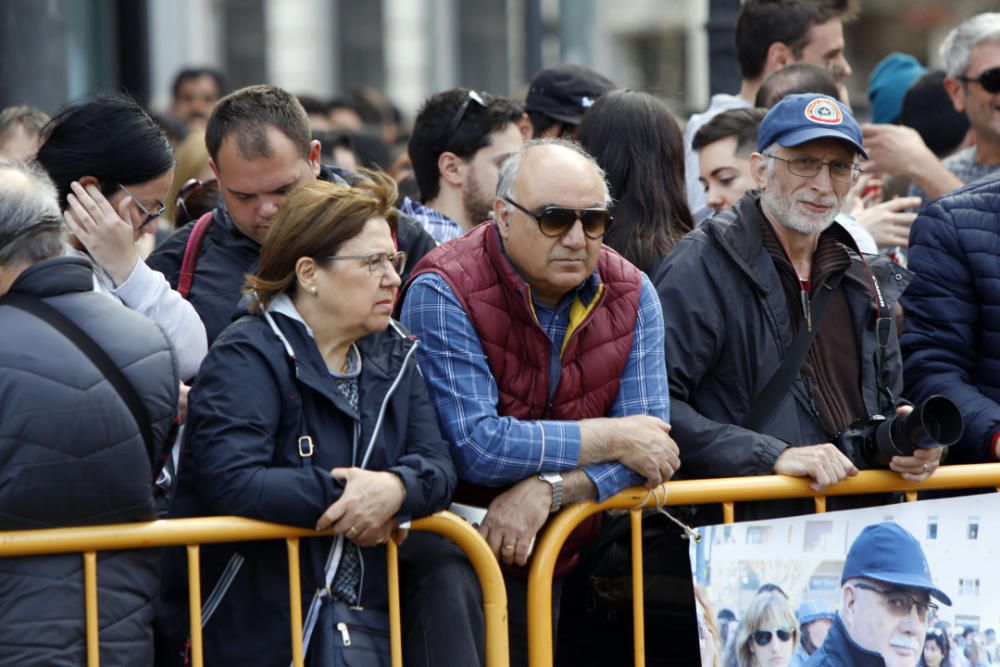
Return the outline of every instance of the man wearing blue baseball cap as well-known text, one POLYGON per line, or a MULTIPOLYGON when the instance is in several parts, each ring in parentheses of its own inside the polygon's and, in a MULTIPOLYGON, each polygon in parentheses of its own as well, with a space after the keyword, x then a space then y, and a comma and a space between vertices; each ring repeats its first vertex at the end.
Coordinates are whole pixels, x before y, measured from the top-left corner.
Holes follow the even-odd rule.
MULTIPOLYGON (((860 172, 858 157, 866 155, 859 126, 845 105, 822 94, 789 95, 770 110, 761 123, 756 152, 750 156, 751 174, 759 189, 747 193, 733 208, 720 212, 678 243, 654 277, 665 315, 665 339, 672 408, 672 432, 681 448, 685 475, 697 478, 781 474, 808 478, 817 492, 874 464, 850 439, 837 437, 849 426, 891 416, 901 403, 901 360, 892 308, 911 277, 904 269, 879 256, 862 256, 850 235, 834 220, 860 172)), ((937 448, 893 457, 888 466, 910 481, 924 481, 937 469, 941 450, 937 448)), ((743 518, 811 512, 811 503, 790 500, 777 503, 740 505, 743 518)))
POLYGON ((889 521, 865 527, 849 549, 842 574, 842 596, 841 605, 823 645, 806 663, 806 667, 916 667, 922 654, 926 630, 938 606, 932 598, 950 607, 951 599, 934 584, 927 561, 920 544, 910 533, 896 523, 889 521))

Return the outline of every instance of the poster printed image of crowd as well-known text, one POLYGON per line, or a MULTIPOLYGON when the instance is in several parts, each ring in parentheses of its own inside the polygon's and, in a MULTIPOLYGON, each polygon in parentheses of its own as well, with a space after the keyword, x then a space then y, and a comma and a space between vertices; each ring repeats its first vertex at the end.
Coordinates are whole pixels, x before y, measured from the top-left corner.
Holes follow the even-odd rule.
POLYGON ((703 667, 978 667, 999 661, 995 628, 1000 624, 1000 578, 995 575, 1000 534, 989 519, 1000 515, 1000 493, 904 503, 782 519, 700 527, 701 542, 692 542, 691 555, 703 667))

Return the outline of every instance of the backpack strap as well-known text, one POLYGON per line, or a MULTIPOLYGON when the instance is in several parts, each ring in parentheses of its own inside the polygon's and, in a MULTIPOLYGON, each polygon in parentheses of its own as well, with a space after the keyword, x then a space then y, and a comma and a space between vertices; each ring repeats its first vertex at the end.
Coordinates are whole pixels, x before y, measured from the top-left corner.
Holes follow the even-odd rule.
POLYGON ((204 238, 213 222, 213 212, 209 211, 200 217, 196 222, 188 238, 183 259, 178 281, 177 291, 183 298, 187 299, 193 283, 197 260, 204 238))

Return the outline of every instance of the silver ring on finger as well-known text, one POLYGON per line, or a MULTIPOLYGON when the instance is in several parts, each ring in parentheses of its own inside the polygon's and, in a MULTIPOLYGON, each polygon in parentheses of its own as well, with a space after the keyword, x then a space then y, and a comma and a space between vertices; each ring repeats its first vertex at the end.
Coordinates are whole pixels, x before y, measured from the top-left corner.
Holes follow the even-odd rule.
POLYGON ((507 544, 501 548, 505 551, 510 552, 515 550, 515 546, 511 544, 507 544))
POLYGON ((923 465, 923 473, 925 473, 925 475, 928 471, 928 466, 925 462, 923 465))

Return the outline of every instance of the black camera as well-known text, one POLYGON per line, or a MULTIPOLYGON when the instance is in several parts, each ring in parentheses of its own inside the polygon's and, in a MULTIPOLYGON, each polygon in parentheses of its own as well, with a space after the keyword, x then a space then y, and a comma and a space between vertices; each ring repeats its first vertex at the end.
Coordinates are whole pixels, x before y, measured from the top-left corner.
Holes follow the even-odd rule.
POLYGON ((878 415, 858 421, 842 430, 837 436, 837 445, 858 467, 887 467, 892 456, 911 456, 917 448, 930 448, 953 445, 962 437, 964 426, 961 414, 954 402, 942 395, 934 395, 919 404, 907 415, 894 414, 888 418, 878 415))

